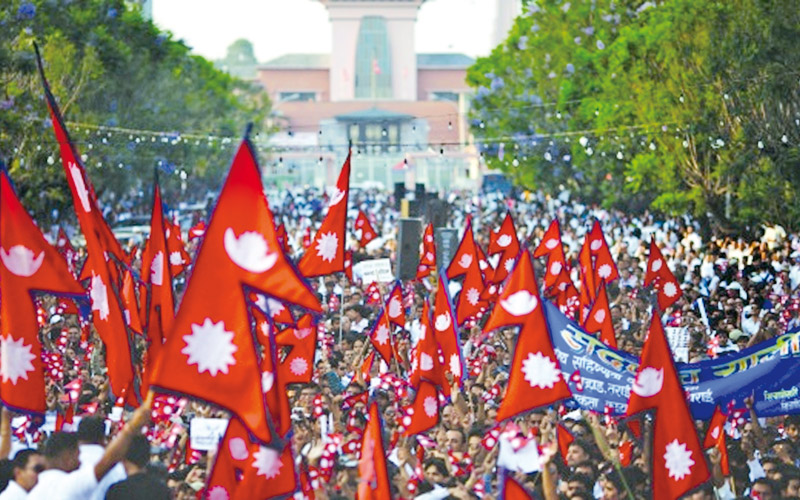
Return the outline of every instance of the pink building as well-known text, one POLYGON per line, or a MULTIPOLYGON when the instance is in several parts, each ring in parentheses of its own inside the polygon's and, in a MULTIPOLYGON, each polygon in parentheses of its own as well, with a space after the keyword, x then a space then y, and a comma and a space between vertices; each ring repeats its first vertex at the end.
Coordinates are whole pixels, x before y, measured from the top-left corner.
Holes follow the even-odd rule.
POLYGON ((350 142, 359 154, 353 162, 353 183, 365 185, 377 183, 387 188, 404 181, 410 189, 416 183, 424 183, 429 190, 456 187, 475 187, 479 178, 477 154, 471 144, 465 119, 469 92, 465 79, 467 69, 474 61, 464 54, 417 54, 414 50, 417 13, 424 0, 318 0, 328 8, 333 37, 331 54, 287 54, 258 67, 258 78, 273 100, 274 122, 282 129, 269 143, 278 151, 272 163, 272 177, 295 183, 321 185, 331 183, 350 142))

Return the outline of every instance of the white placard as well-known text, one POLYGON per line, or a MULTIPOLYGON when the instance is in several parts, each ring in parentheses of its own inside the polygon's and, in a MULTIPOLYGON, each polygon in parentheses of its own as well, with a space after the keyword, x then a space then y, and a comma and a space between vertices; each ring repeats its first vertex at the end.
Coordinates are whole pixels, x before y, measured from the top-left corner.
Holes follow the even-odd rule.
POLYGON ((376 259, 363 261, 353 265, 353 273, 355 278, 360 278, 363 284, 368 284, 376 281, 384 283, 388 283, 394 281, 394 276, 392 272, 391 261, 386 257, 381 259, 376 259))
POLYGON ((690 337, 688 328, 684 327, 666 327, 665 332, 675 361, 687 363, 689 362, 689 349, 690 337))
POLYGON ((226 431, 228 420, 219 418, 208 418, 196 417, 191 420, 190 425, 190 442, 192 449, 203 451, 209 451, 216 448, 226 431))

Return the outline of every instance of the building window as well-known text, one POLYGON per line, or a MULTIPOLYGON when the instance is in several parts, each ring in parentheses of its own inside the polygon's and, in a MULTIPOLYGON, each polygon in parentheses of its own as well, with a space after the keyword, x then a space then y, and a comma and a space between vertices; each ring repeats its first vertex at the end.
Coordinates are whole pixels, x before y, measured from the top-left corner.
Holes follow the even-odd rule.
POLYGON ((457 92, 443 91, 434 91, 429 94, 429 99, 433 101, 442 101, 453 102, 457 103, 459 100, 459 95, 457 92))
POLYGON ((365 122, 361 123, 352 123, 347 126, 348 140, 352 142, 353 146, 368 153, 372 153, 395 152, 399 150, 400 138, 400 122, 365 122))
POLYGON ((355 97, 365 99, 383 99, 392 97, 392 72, 389 41, 386 22, 383 17, 367 16, 362 19, 360 28, 356 55, 355 74, 355 97))
POLYGON ((277 99, 281 102, 312 102, 316 101, 316 92, 280 92, 277 99))

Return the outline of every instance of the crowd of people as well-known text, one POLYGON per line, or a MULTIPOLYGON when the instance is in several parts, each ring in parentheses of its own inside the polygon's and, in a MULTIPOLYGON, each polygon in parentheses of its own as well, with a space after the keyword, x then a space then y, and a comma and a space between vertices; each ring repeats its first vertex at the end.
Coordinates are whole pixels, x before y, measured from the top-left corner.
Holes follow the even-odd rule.
MULTIPOLYGON (((422 436, 401 436, 403 410, 413 399, 413 392, 386 382, 385 372, 402 381, 409 376, 409 351, 419 337, 419 319, 425 298, 433 298, 435 280, 428 278, 404 284, 407 325, 396 337, 397 364, 374 363, 369 371, 361 370, 371 345, 367 336, 382 304, 370 304, 365 285, 340 273, 310 280, 323 305, 313 383, 289 387, 293 431, 291 440, 298 473, 310 478, 310 486, 298 494, 323 499, 355 498, 359 479, 357 442, 365 423, 366 401, 356 397, 366 391, 379 406, 394 498, 443 499, 501 498, 501 441, 513 442, 517 452, 533 444, 533 463, 524 471, 509 471, 530 493, 541 499, 650 498, 648 418, 640 435, 623 420, 580 411, 566 411, 558 405, 524 414, 501 426, 494 421, 508 377, 517 331, 511 327, 485 338, 479 321, 461 328, 460 340, 470 372, 461 386, 451 379, 451 397, 441 409, 439 424, 422 436), (575 438, 564 453, 558 446, 556 427, 564 425, 575 438)), ((513 215, 520 242, 534 249, 554 217, 561 222, 562 239, 575 284, 579 248, 594 219, 599 219, 621 275, 608 289, 618 346, 638 357, 647 332, 652 302, 643 282, 650 238, 654 237, 683 290, 683 298, 663 313, 662 321, 688 331, 689 363, 731 354, 800 326, 800 236, 769 225, 759 229, 751 237, 701 236, 698 225, 689 217, 666 219, 652 213, 628 214, 587 206, 568 198, 528 192, 508 196, 456 192, 446 195, 449 227, 462 228, 470 215, 476 241, 484 250, 508 211, 513 215)), ((77 316, 60 312, 55 298, 42 298, 43 356, 60 352, 62 361, 47 376, 49 413, 63 415, 74 401, 78 432, 51 431, 54 423, 4 411, 0 444, 0 500, 16 498, 202 498, 216 452, 192 450, 188 432, 193 417, 227 417, 226 412, 200 401, 170 397, 142 407, 129 417, 109 393, 100 340, 77 316)), ((723 475, 719 450, 707 451, 713 479, 689 495, 695 499, 752 497, 761 499, 800 498, 800 415, 760 419, 750 401, 748 422, 733 428, 727 446, 731 474, 723 475)), ((396 260, 399 213, 390 194, 351 189, 349 223, 363 210, 380 237, 360 249, 351 224, 349 243, 354 263, 384 257, 396 260)), ((303 253, 303 236, 320 222, 319 191, 286 191, 269 199, 276 222, 285 224, 294 258, 303 253)), ((185 239, 191 256, 201 239, 185 239)), ((379 288, 385 299, 394 283, 380 283, 379 288)), ((542 276, 542 262, 534 262, 537 276, 542 276)), ((696 423, 701 437, 708 423, 696 423)))

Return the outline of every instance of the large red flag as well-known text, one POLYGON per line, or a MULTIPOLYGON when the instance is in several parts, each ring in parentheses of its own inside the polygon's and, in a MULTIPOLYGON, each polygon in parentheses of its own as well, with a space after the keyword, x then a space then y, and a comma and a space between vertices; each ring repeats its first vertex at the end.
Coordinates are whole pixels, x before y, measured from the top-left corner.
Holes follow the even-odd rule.
POLYGON ((329 201, 328 212, 315 236, 312 244, 305 252, 298 264, 299 271, 306 277, 320 276, 344 271, 344 260, 346 231, 347 209, 349 194, 349 187, 351 155, 349 152, 329 201))
POLYGON ((181 234, 181 229, 179 224, 175 223, 171 223, 166 218, 164 222, 165 226, 166 240, 169 257, 169 264, 171 276, 174 277, 178 276, 190 263, 190 256, 186 250, 181 234))
POLYGON ((447 278, 451 279, 462 276, 468 273, 473 266, 478 266, 478 256, 472 228, 471 218, 468 215, 465 229, 460 243, 447 269, 447 278))
POLYGON ((533 254, 534 257, 548 256, 547 267, 544 280, 544 286, 545 290, 553 286, 561 273, 562 269, 566 268, 566 259, 564 253, 561 239, 560 228, 558 220, 554 219, 533 254))
POLYGON ((37 62, 42 80, 47 104, 51 115, 54 131, 59 144, 62 161, 72 195, 75 212, 85 238, 88 256, 81 274, 81 279, 90 279, 89 288, 94 324, 106 348, 106 362, 112 393, 117 396, 125 395, 128 403, 135 404, 133 391, 134 373, 131 358, 131 345, 117 290, 114 286, 118 280, 116 267, 107 255, 112 255, 124 263, 127 258, 99 210, 96 196, 79 156, 70 139, 58 106, 47 82, 37 48, 37 62))
POLYGON ((464 374, 464 363, 461 351, 458 330, 448 292, 448 281, 442 272, 439 276, 438 286, 434 303, 433 322, 436 340, 441 348, 444 359, 444 371, 451 373, 460 385, 464 374))
POLYGON ((146 331, 149 344, 148 349, 148 364, 156 358, 174 318, 174 303, 171 268, 169 264, 169 255, 163 213, 160 189, 157 180, 154 186, 153 204, 151 218, 150 234, 142 254, 142 262, 141 273, 143 281, 149 284, 148 310, 146 331))
POLYGON ((436 386, 427 380, 423 380, 418 389, 413 403, 405 410, 407 414, 403 421, 405 428, 404 435, 409 436, 425 432, 435 426, 439 420, 439 403, 436 386))
POLYGON ((372 227, 366 215, 363 211, 359 210, 357 218, 355 222, 355 227, 357 231, 360 230, 360 235, 359 246, 363 247, 373 240, 377 237, 377 233, 372 227))
POLYGON ((595 333, 600 332, 600 338, 603 343, 615 349, 617 348, 616 338, 605 284, 605 280, 601 280, 599 290, 595 301, 584 322, 584 328, 589 333, 595 333))
POLYGON ((501 283, 510 273, 515 263, 515 260, 520 250, 520 246, 512 216, 510 212, 508 212, 501 226, 497 232, 492 232, 490 236, 490 243, 488 249, 489 256, 502 252, 502 254, 492 280, 495 283, 501 283))
POLYGON ((639 369, 631 390, 627 411, 628 416, 645 410, 656 409, 653 437, 652 489, 655 500, 677 498, 709 479, 709 471, 680 380, 659 318, 655 313, 642 351, 639 369))
POLYGON ((369 418, 363 435, 358 467, 359 481, 357 493, 357 500, 391 500, 391 493, 381 430, 382 428, 377 403, 371 403, 369 410, 369 418))
POLYGON ((276 335, 275 340, 278 346, 292 348, 281 363, 287 365, 288 369, 286 376, 282 378, 282 383, 310 383, 312 376, 316 351, 317 335, 317 325, 310 314, 306 314, 298 321, 296 326, 282 331, 276 335))
POLYGON ((652 237, 650 247, 647 268, 644 280, 644 286, 646 287, 652 284, 657 291, 657 299, 660 308, 665 309, 681 298, 682 291, 678 282, 674 275, 670 270, 654 238, 652 237))
POLYGON ((398 281, 395 285, 390 294, 386 304, 386 308, 389 321, 393 324, 402 328, 405 327, 405 312, 403 304, 402 284, 398 281))
POLYGON ((484 290, 484 284, 480 264, 480 257, 478 248, 475 242, 470 218, 468 218, 463 236, 459 246, 447 270, 447 278, 452 279, 456 277, 465 276, 461 291, 458 298, 456 313, 457 322, 460 326, 468 319, 477 315, 481 310, 487 308, 487 303, 480 298, 484 290))
POLYGON ((62 256, 46 240, 18 199, 12 187, 4 166, 0 164, 0 250, 0 295, 2 299, 0 303, 0 397, 5 405, 20 410, 41 413, 46 412, 44 372, 36 310, 31 292, 37 290, 60 294, 85 295, 84 290, 74 278, 62 256))
POLYGON ((432 271, 436 268, 436 253, 433 224, 429 223, 426 227, 422 238, 420 260, 418 265, 416 279, 420 279, 430 275, 432 271))
POLYGON ((378 318, 375 322, 369 335, 370 340, 373 346, 388 365, 393 357, 393 350, 392 328, 384 308, 378 316, 378 318))
POLYGON ((594 282, 597 283, 604 279, 607 283, 611 283, 619 277, 617 267, 613 260, 611 253, 599 222, 595 219, 592 229, 588 235, 589 247, 592 256, 595 260, 594 265, 594 282))
POLYGON ((245 139, 236 154, 204 237, 178 313, 152 371, 151 384, 165 390, 183 393, 213 402, 235 413, 256 439, 268 443, 272 438, 261 386, 261 370, 251 331, 244 286, 263 291, 279 299, 319 312, 322 308, 305 282, 296 272, 280 249, 271 213, 263 191, 259 170, 250 142, 245 139))
POLYGON ((501 421, 518 414, 572 396, 569 388, 561 373, 561 369, 553 348, 535 279, 530 254, 526 249, 520 257, 503 291, 498 298, 497 304, 484 327, 484 334, 501 327, 521 325, 510 371, 507 390, 497 413, 497 420, 501 421))
POLYGON ((507 500, 530 500, 532 498, 524 488, 515 480, 507 475, 504 478, 502 499, 507 500))
POLYGON ((716 445, 720 434, 725 432, 724 427, 727 421, 727 417, 722 412, 718 404, 717 405, 709 425, 703 444, 703 448, 706 449, 710 448, 716 445))
POLYGON ((420 319, 419 338, 414 350, 411 361, 412 370, 410 376, 410 381, 413 387, 419 387, 422 379, 428 380, 439 386, 446 396, 450 396, 450 387, 444 375, 444 370, 439 358, 441 351, 434 332, 431 326, 429 304, 426 298, 424 303, 420 319))

